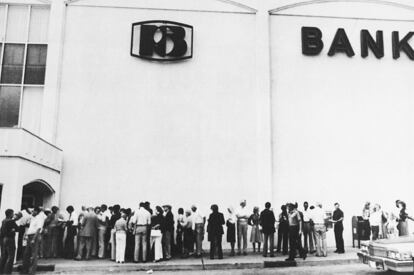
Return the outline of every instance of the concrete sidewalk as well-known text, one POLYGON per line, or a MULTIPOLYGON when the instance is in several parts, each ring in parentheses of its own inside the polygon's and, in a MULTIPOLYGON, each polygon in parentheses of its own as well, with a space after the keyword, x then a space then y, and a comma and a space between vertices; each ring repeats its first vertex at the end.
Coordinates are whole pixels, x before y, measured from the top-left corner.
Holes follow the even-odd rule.
MULTIPOLYGON (((241 256, 229 257, 226 252, 223 260, 210 260, 208 256, 203 258, 173 259, 169 261, 164 261, 157 263, 132 263, 118 264, 109 260, 100 260, 80 261, 56 259, 50 260, 40 260, 38 265, 55 265, 54 273, 77 273, 94 271, 117 272, 146 271, 150 270, 157 271, 201 270, 249 269, 269 267, 282 267, 287 265, 284 260, 288 257, 278 254, 273 258, 268 257, 266 258, 260 254, 251 252, 246 256, 241 256)), ((359 262, 356 253, 358 249, 352 248, 347 248, 345 254, 339 254, 333 253, 333 249, 328 251, 328 257, 316 257, 310 254, 306 260, 300 259, 296 259, 296 266, 314 266, 331 265, 350 264, 359 262)))

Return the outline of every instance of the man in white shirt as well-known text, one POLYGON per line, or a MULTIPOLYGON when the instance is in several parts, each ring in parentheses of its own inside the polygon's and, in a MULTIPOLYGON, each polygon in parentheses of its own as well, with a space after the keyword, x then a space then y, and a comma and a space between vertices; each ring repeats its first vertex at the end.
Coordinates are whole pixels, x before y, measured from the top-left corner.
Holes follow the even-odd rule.
POLYGON ((102 260, 105 256, 105 252, 107 245, 106 240, 105 242, 106 233, 109 221, 109 217, 106 212, 107 210, 107 205, 104 204, 103 203, 99 209, 100 210, 97 214, 98 220, 98 258, 102 260))
POLYGON ((326 213, 323 209, 321 203, 316 203, 316 206, 312 213, 312 214, 311 218, 314 224, 316 243, 316 256, 319 257, 326 257, 327 255, 326 231, 326 227, 325 222, 327 218, 326 213))
POLYGON ((246 204, 247 206, 246 200, 242 200, 240 203, 240 207, 236 210, 237 224, 237 233, 238 251, 238 255, 241 255, 241 243, 243 240, 243 255, 247 255, 247 236, 248 224, 248 220, 250 216, 250 212, 247 209, 246 204))
POLYGON ((204 238, 204 230, 206 219, 204 215, 199 211, 195 205, 191 206, 193 222, 193 227, 195 234, 196 250, 195 257, 201 257, 202 255, 202 242, 204 238))
POLYGON ((34 274, 36 270, 37 266, 38 253, 40 233, 42 231, 46 215, 41 211, 39 207, 35 207, 32 212, 32 216, 29 227, 26 232, 27 236, 27 245, 24 252, 23 259, 22 273, 27 274, 34 274))
POLYGON ((303 218, 303 227, 304 245, 304 249, 311 254, 315 252, 314 249, 314 240, 313 227, 310 222, 311 218, 311 211, 309 208, 308 202, 304 202, 303 207, 304 205, 303 218))
POLYGON ((151 224, 151 215, 145 208, 145 203, 141 202, 138 209, 130 220, 130 224, 133 230, 135 237, 134 262, 139 262, 139 254, 140 248, 142 245, 142 261, 146 263, 147 251, 147 237, 149 225, 151 224))

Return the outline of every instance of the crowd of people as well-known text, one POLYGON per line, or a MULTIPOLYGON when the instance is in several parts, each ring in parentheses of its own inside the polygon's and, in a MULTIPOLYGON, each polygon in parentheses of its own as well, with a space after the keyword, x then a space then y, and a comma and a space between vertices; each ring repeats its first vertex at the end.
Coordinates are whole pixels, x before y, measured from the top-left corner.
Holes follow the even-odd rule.
MULTIPOLYGON (((24 207, 18 214, 9 208, 0 230, 1 248, 0 273, 10 274, 15 260, 23 259, 23 273, 30 273, 36 266, 38 258, 54 258, 59 257, 78 260, 101 259, 108 258, 119 263, 170 260, 173 256, 186 257, 202 257, 203 250, 202 246, 206 231, 210 247, 210 258, 223 259, 222 238, 226 230, 226 241, 230 244, 231 250, 228 256, 247 255, 248 239, 248 228, 251 227, 250 238, 254 253, 261 253, 265 257, 274 257, 276 252, 288 256, 286 261, 295 261, 296 256, 305 259, 309 253, 319 257, 327 257, 326 233, 329 227, 334 229, 336 245, 336 253, 344 253, 343 228, 344 214, 336 202, 334 212, 325 211, 320 202, 310 206, 308 202, 303 202, 303 210, 299 211, 297 203, 282 204, 280 213, 276 214, 270 203, 266 203, 263 212, 257 206, 251 211, 247 206, 246 200, 242 200, 237 210, 229 207, 225 216, 214 203, 211 207, 211 215, 204 216, 195 205, 186 210, 180 207, 174 216, 171 205, 157 206, 153 210, 149 202, 141 202, 136 210, 121 208, 119 204, 109 207, 104 204, 97 207, 84 207, 78 212, 70 205, 62 212, 56 205, 50 209, 24 207), (16 252, 15 240, 18 235, 16 252), (277 242, 273 239, 277 235, 277 242)), ((385 236, 384 232, 401 235, 408 234, 406 220, 411 218, 405 211, 405 203, 401 201, 395 202, 400 209, 398 218, 384 212, 377 204, 371 209, 369 202, 365 205, 362 217, 368 224, 366 229, 372 234, 372 239, 385 236)))
POLYGON ((367 240, 371 239, 373 240, 389 238, 394 238, 398 236, 405 236, 409 235, 408 224, 408 220, 414 220, 407 212, 406 202, 400 200, 396 200, 395 205, 396 208, 395 211, 384 211, 379 204, 373 204, 372 206, 370 202, 366 202, 363 208, 361 217, 363 225, 362 228, 362 233, 363 238, 367 240))

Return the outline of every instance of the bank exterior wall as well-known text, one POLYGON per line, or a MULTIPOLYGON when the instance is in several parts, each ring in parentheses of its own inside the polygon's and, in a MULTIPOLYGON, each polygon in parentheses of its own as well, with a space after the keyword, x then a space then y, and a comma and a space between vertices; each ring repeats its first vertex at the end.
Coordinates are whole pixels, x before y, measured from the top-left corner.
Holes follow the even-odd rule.
POLYGON ((255 76, 255 14, 158 11, 122 8, 81 7, 68 5, 67 11, 61 82, 57 144, 65 148, 65 168, 62 185, 61 205, 73 204, 79 207, 84 204, 116 203, 135 208, 141 200, 148 200, 156 204, 170 203, 176 207, 188 208, 193 204, 197 204, 208 214, 210 204, 217 203, 224 208, 230 205, 236 206, 241 198, 247 198, 252 206, 260 202, 262 188, 258 171, 263 162, 257 152, 260 145, 257 141, 263 137, 257 135, 256 119, 259 108, 256 103, 255 76), (194 57, 186 61, 166 64, 146 61, 130 56, 131 30, 132 23, 155 19, 170 20, 192 25, 194 29, 194 57))

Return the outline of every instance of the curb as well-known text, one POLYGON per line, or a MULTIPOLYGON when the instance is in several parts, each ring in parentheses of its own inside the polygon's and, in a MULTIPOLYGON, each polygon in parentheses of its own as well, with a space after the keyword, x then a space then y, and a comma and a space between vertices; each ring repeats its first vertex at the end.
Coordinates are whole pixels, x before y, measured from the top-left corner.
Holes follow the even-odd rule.
POLYGON ((146 271, 150 270, 157 271, 190 271, 213 270, 251 269, 274 268, 281 268, 295 266, 300 267, 338 265, 343 265, 359 263, 359 258, 353 259, 336 259, 328 260, 330 259, 316 261, 314 260, 299 261, 287 266, 285 261, 272 261, 237 263, 218 263, 202 264, 201 262, 198 264, 171 264, 167 265, 147 264, 138 265, 134 264, 116 265, 103 265, 99 266, 93 265, 88 265, 76 267, 59 267, 58 264, 53 272, 48 274, 61 274, 79 272, 95 272, 104 271, 114 273, 121 272, 146 271))

